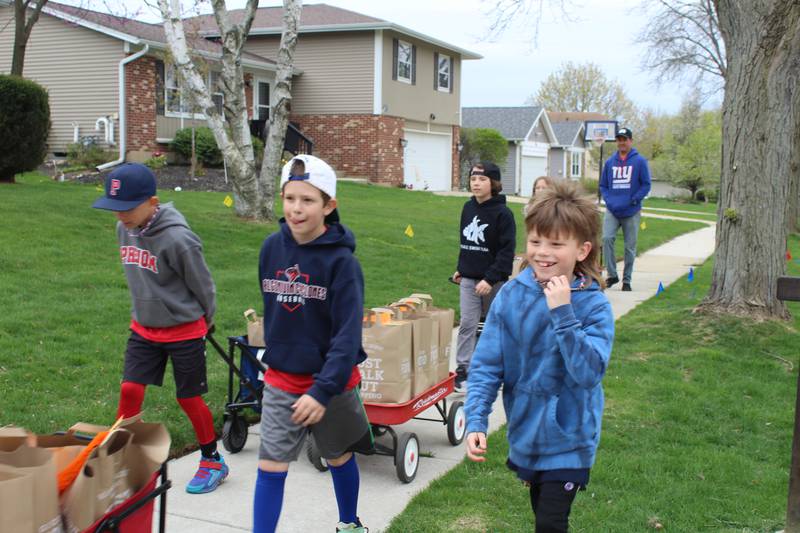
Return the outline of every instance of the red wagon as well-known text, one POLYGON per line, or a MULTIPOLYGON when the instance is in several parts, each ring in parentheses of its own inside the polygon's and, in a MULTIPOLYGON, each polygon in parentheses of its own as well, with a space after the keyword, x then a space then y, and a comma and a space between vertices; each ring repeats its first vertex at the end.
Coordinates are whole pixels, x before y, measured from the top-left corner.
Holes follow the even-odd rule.
MULTIPOLYGON (((455 374, 451 372, 448 377, 405 403, 391 404, 365 403, 365 409, 375 437, 380 437, 388 434, 391 438, 391 445, 375 441, 375 453, 392 457, 394 461, 398 478, 405 483, 410 483, 415 477, 418 469, 420 445, 418 436, 412 432, 405 432, 399 435, 391 426, 405 423, 413 419, 437 422, 447 426, 447 437, 452 446, 457 446, 462 442, 465 434, 466 424, 463 401, 453 401, 448 409, 447 395, 453 394, 455 374), (418 416, 434 405, 440 416, 436 418, 426 418, 418 416)), ((308 459, 320 471, 327 471, 327 465, 320 455, 312 438, 308 438, 307 448, 308 459)))

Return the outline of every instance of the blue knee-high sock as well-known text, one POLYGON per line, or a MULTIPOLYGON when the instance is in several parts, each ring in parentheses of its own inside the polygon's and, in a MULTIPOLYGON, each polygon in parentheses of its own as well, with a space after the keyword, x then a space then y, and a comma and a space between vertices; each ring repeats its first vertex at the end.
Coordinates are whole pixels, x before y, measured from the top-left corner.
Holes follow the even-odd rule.
POLYGON ((329 465, 332 476, 335 494, 339 511, 339 521, 343 523, 357 523, 357 509, 360 480, 358 466, 354 454, 348 461, 339 467, 329 465))
POLYGON ((257 479, 254 499, 253 522, 253 533, 275 533, 282 507, 285 483, 287 472, 269 472, 259 469, 257 479))

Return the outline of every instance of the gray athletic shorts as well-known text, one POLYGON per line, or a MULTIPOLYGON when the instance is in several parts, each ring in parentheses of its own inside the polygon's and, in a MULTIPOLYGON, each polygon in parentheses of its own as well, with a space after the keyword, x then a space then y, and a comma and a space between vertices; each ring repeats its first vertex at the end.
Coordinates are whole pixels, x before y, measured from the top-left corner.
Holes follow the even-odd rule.
POLYGON ((326 459, 337 459, 349 451, 369 452, 362 448, 372 448, 372 438, 369 423, 360 396, 358 386, 331 399, 321 420, 310 427, 295 424, 291 419, 293 412, 292 406, 301 395, 290 393, 269 385, 264 385, 260 428, 261 442, 259 452, 259 459, 285 463, 297 461, 309 432, 315 440, 321 456, 326 459))

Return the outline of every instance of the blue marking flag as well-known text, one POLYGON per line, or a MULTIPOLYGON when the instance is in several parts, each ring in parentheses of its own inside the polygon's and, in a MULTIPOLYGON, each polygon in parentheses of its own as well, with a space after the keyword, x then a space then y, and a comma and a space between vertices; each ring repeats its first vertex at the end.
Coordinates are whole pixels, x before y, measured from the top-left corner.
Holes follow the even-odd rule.
POLYGON ((664 292, 665 289, 664 288, 662 282, 659 282, 658 288, 657 289, 656 296, 657 296, 663 292, 664 292))
POLYGON ((694 281, 694 274, 693 269, 691 266, 689 272, 687 279, 690 282, 694 281))

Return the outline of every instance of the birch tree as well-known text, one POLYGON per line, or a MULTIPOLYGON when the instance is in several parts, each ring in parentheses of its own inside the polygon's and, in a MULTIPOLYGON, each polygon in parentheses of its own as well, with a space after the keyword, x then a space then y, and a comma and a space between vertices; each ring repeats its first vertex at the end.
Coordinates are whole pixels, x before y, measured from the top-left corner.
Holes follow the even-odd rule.
MULTIPOLYGON (((182 19, 179 0, 158 0, 159 7, 172 60, 179 71, 191 98, 205 116, 225 160, 233 188, 236 214, 243 217, 262 219, 271 219, 274 215, 274 174, 267 176, 257 174, 253 147, 250 135, 245 93, 244 74, 241 60, 242 52, 258 6, 258 0, 248 0, 240 23, 232 23, 224 0, 210 0, 220 33, 222 73, 220 77, 224 102, 222 116, 217 110, 204 79, 192 58, 182 19)), ((296 30, 301 4, 299 0, 284 0, 284 12, 290 14, 293 39, 296 43, 296 30)), ((284 120, 284 128, 271 128, 271 135, 280 136, 279 145, 282 151, 288 117, 275 116, 274 121, 284 120)), ((294 47, 287 53, 281 45, 280 55, 291 79, 294 47)), ((273 116, 288 113, 288 107, 276 108, 273 116)), ((284 28, 283 44, 288 31, 284 28)), ((287 24, 286 13, 283 24, 287 24)))
MULTIPOLYGON (((271 105, 272 111, 269 116, 269 128, 263 156, 261 174, 261 182, 265 192, 270 198, 274 197, 276 179, 280 175, 284 142, 289 120, 289 116, 291 109, 291 86, 293 66, 293 58, 297 40, 297 32, 302 6, 301 0, 284 0, 283 29, 277 59, 277 69, 274 89, 271 96, 271 105)), ((266 218, 274 218, 274 202, 261 204, 262 216, 266 218)))

